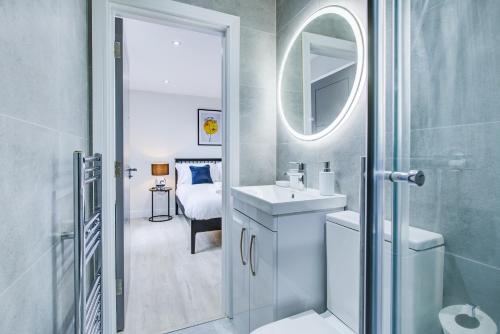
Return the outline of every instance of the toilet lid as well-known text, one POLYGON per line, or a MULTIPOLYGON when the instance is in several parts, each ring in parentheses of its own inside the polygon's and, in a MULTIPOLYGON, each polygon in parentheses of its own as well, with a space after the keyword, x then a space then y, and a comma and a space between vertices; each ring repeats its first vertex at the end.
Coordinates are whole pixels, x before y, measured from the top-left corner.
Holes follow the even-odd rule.
POLYGON ((323 314, 322 316, 312 310, 306 312, 271 323, 252 331, 252 334, 301 334, 305 333, 324 334, 353 334, 355 333, 331 314, 326 319, 323 314))

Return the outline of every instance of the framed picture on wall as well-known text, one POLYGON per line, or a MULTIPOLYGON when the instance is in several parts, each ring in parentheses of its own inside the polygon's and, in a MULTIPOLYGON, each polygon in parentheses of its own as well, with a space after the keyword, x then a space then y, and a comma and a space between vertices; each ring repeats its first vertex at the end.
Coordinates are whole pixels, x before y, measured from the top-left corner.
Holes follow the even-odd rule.
POLYGON ((221 110, 203 109, 198 109, 198 146, 222 146, 222 115, 221 110))

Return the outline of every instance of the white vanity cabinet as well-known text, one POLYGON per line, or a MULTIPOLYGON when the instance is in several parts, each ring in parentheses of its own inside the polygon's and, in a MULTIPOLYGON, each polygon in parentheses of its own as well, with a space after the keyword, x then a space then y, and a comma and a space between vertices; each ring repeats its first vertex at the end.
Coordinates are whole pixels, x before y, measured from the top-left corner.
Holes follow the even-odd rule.
POLYGON ((233 215, 232 241, 233 293, 233 321, 238 333, 248 333, 252 330, 275 320, 275 316, 276 252, 276 232, 270 230, 249 218, 235 209, 233 215))
POLYGON ((343 210, 346 202, 345 196, 339 195, 331 201, 331 207, 317 209, 309 198, 302 200, 308 194, 302 193, 289 197, 298 202, 296 206, 280 202, 279 206, 267 205, 260 206, 247 197, 239 195, 246 187, 233 188, 233 218, 231 230, 233 297, 233 323, 238 334, 247 334, 257 328, 274 321, 313 309, 320 313, 326 311, 326 252, 325 231, 326 213, 343 210), (296 210, 301 204, 304 210, 291 212, 286 210, 296 210))

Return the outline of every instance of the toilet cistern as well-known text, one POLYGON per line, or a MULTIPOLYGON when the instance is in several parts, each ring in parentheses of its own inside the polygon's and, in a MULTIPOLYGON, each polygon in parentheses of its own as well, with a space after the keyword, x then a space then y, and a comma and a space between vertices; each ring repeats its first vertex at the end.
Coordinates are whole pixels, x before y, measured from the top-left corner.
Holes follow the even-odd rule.
POLYGON ((304 190, 306 187, 306 178, 305 163, 301 162, 289 162, 290 165, 294 165, 295 168, 290 168, 286 173, 285 171, 285 175, 289 176, 290 182, 290 188, 300 190, 304 190))

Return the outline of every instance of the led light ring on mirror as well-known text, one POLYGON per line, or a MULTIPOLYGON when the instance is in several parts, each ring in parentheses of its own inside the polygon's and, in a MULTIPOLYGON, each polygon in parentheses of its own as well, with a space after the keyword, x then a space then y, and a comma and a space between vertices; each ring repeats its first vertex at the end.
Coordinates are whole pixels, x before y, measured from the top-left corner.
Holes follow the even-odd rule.
POLYGON ((285 51, 282 63, 281 62, 278 80, 278 109, 281 117, 288 131, 301 140, 310 141, 321 139, 334 132, 346 119, 359 100, 366 75, 365 70, 366 65, 365 42, 365 33, 358 19, 349 11, 343 7, 334 5, 322 8, 311 15, 299 28, 293 36, 285 51), (352 29, 355 37, 357 50, 357 67, 355 77, 352 88, 346 103, 341 111, 334 121, 326 129, 314 134, 308 135, 297 132, 289 123, 285 115, 282 104, 282 81, 286 64, 288 60, 288 57, 295 42, 306 27, 306 26, 317 18, 326 14, 337 14, 346 20, 352 29))

